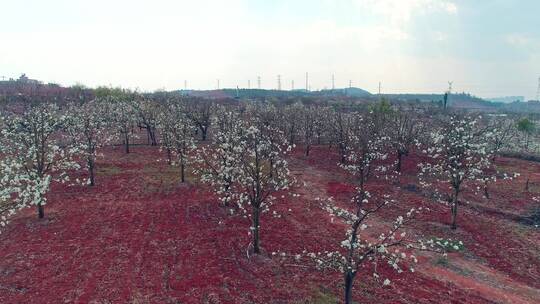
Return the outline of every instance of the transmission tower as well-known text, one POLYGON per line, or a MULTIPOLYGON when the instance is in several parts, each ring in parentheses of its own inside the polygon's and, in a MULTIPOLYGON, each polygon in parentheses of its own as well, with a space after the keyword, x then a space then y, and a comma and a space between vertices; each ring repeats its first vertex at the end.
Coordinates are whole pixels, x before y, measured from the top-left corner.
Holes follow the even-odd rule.
POLYGON ((538 101, 540 101, 540 78, 539 76, 538 82, 538 86, 537 90, 536 99, 538 101))
POLYGON ((449 97, 451 93, 452 89, 453 81, 448 81, 449 87, 446 93, 444 94, 443 99, 443 108, 446 110, 449 104, 448 103, 449 97))

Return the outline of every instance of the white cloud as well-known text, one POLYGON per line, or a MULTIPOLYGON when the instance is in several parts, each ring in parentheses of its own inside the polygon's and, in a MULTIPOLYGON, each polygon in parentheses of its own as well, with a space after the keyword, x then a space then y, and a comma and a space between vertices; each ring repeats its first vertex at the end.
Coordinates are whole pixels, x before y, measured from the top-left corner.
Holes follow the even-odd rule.
POLYGON ((514 34, 509 34, 504 37, 506 43, 516 47, 528 47, 534 45, 536 41, 529 36, 524 34, 516 33, 512 33, 514 34))
POLYGON ((357 6, 361 9, 370 11, 385 17, 394 25, 403 25, 409 22, 414 15, 421 15, 436 12, 442 12, 450 14, 456 14, 458 10, 457 6, 454 2, 442 0, 356 0, 357 6))

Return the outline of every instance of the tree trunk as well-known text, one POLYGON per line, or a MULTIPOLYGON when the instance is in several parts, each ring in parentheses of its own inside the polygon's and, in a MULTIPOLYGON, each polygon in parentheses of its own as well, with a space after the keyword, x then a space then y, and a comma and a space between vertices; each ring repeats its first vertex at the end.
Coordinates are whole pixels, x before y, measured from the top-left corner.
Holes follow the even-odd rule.
POLYGON ((95 184, 95 176, 94 172, 95 166, 94 160, 90 157, 88 160, 88 169, 90 182, 90 186, 94 186, 95 184))
POLYGON ((342 164, 345 164, 346 160, 346 150, 343 144, 340 143, 339 146, 339 148, 341 156, 341 160, 340 160, 342 164))
POLYGON ((171 165, 172 161, 171 149, 169 148, 166 149, 167 155, 167 159, 168 165, 171 165))
POLYGON ((306 146, 305 156, 307 156, 305 157, 309 156, 310 150, 310 146, 308 143, 306 146))
POLYGON ((185 167, 184 162, 182 157, 180 166, 181 168, 181 183, 184 183, 185 181, 185 167))
POLYGON ((156 137, 156 133, 155 129, 151 128, 150 136, 151 142, 151 146, 156 146, 158 145, 156 137))
POLYGON ((345 274, 345 286, 344 294, 345 298, 344 299, 345 304, 352 304, 352 293, 354 276, 352 272, 348 271, 345 274))
POLYGON ((452 221, 451 228, 452 230, 456 230, 457 228, 456 217, 457 219, 457 202, 453 202, 452 207, 452 221))
POLYGON ((398 151, 397 154, 397 159, 396 170, 397 172, 401 172, 402 161, 403 153, 400 151, 398 151))
POLYGON ((45 213, 44 212, 44 208, 42 204, 40 203, 38 203, 38 218, 40 219, 44 218, 45 213))
POLYGON ((130 153, 129 146, 129 137, 128 133, 125 133, 125 153, 128 154, 130 153))
POLYGON ((488 185, 488 181, 487 178, 484 182, 484 194, 485 198, 489 199, 490 198, 489 193, 488 185))
POLYGON ((206 141, 207 137, 207 129, 205 128, 201 128, 201 133, 202 141, 206 141))
POLYGON ((451 208, 452 218, 451 229, 453 230, 457 229, 457 213, 458 205, 459 199, 458 201, 459 191, 460 193, 459 185, 454 185, 454 193, 451 202, 451 208))
POLYGON ((457 229, 457 210, 458 206, 457 197, 456 195, 453 199, 451 207, 451 217, 452 215, 451 224, 451 229, 453 230, 457 229))
POLYGON ((254 254, 260 254, 260 242, 259 235, 260 215, 260 211, 258 207, 253 207, 253 218, 252 223, 253 229, 252 227, 253 239, 253 250, 254 254))

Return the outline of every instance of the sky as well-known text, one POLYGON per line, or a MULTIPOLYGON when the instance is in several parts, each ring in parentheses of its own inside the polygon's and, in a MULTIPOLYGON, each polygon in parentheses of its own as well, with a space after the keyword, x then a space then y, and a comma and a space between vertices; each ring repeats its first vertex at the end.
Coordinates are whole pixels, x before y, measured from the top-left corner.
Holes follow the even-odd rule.
POLYGON ((309 72, 311 90, 330 87, 333 73, 336 87, 347 87, 351 80, 353 86, 377 92, 380 81, 382 93, 440 93, 448 89, 448 81, 453 81, 453 91, 470 93, 481 97, 516 96, 535 98, 540 74, 540 0, 270 0, 146 0, 46 0, 0 0, 0 77, 18 77, 22 72, 34 79, 66 85, 81 83, 91 87, 102 85, 118 86, 145 91, 182 89, 186 80, 188 89, 215 89, 219 78, 221 87, 248 87, 248 79, 253 89, 260 75, 262 88, 273 89, 277 88, 277 75, 281 75, 283 89, 290 89, 294 79, 296 88, 305 88, 305 73, 309 72))

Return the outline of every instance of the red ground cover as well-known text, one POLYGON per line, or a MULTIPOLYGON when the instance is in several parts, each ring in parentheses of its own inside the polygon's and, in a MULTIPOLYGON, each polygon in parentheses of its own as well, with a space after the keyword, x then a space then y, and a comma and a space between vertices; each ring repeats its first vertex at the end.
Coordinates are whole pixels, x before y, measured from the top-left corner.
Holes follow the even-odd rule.
MULTIPOLYGON (((289 252, 335 250, 344 236, 345 226, 337 221, 332 223, 328 214, 317 206, 315 198, 334 197, 338 204, 346 207, 354 191, 354 180, 335 165, 340 160, 332 147, 314 147, 308 158, 299 147, 290 157, 291 170, 300 183, 294 191, 301 197, 284 196, 275 206, 281 218, 264 215, 262 219, 261 243, 267 254, 248 258, 246 250, 250 240, 248 233, 249 221, 239 215, 231 215, 194 176, 189 176, 186 184, 180 185, 177 170, 157 161, 159 153, 156 147, 136 146, 130 155, 122 154, 122 147, 108 148, 98 165, 97 187, 55 185, 49 196, 45 220, 38 220, 34 210, 28 210, 17 216, 0 235, 0 303, 334 303, 341 298, 342 278, 338 273, 317 271, 312 268, 271 258, 272 250, 289 252)), ((381 273, 392 280, 392 286, 384 287, 368 278, 369 273, 359 275, 355 287, 355 300, 363 303, 540 303, 540 231, 518 221, 536 206, 531 198, 540 185, 540 165, 508 159, 498 160, 500 164, 520 172, 532 172, 530 193, 523 190, 524 176, 514 181, 497 183, 489 200, 467 193, 472 202, 459 210, 457 232, 448 229, 449 213, 448 207, 434 204, 404 185, 414 183, 418 156, 405 157, 399 191, 395 185, 382 183, 370 185, 372 191, 390 192, 401 201, 398 208, 384 210, 375 219, 375 226, 387 224, 410 207, 430 204, 432 212, 422 215, 408 230, 419 238, 435 236, 461 239, 465 244, 465 252, 451 254, 446 261, 435 255, 422 255, 416 272, 399 275, 383 267, 381 273)))

